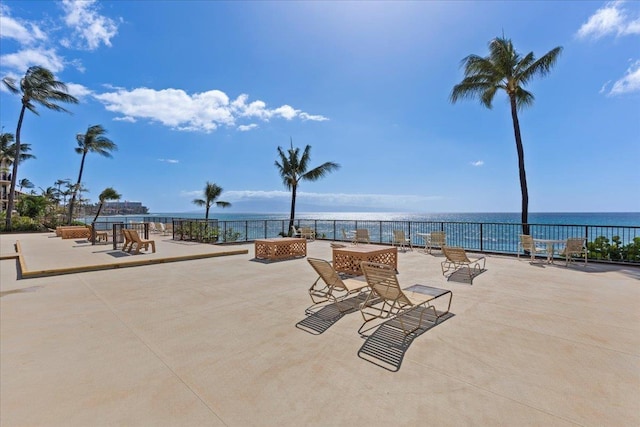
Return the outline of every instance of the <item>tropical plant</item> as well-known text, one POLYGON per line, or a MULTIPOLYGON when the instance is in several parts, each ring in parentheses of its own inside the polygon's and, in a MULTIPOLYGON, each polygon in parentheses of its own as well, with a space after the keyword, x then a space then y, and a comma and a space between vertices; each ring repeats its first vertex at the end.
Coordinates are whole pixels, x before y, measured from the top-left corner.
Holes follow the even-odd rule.
POLYGON ((19 191, 22 192, 23 188, 31 189, 35 187, 35 186, 29 179, 25 178, 24 178, 20 180, 18 184, 19 186, 19 191))
POLYGON ((99 216, 102 208, 105 201, 110 200, 120 200, 121 196, 116 190, 111 187, 109 187, 102 191, 102 192, 99 196, 99 204, 97 212, 93 220, 94 223, 99 216))
POLYGON ((461 83, 455 85, 449 98, 453 104, 460 99, 477 97, 484 106, 491 110, 494 97, 498 90, 504 90, 508 95, 510 106, 517 150, 520 182, 522 198, 522 209, 521 220, 524 234, 529 234, 528 215, 528 193, 525 169, 524 153, 517 111, 533 104, 534 95, 523 88, 534 77, 548 74, 562 51, 562 47, 555 47, 537 60, 532 51, 522 57, 514 48, 511 40, 503 37, 494 39, 489 44, 489 56, 483 57, 476 55, 470 55, 463 59, 464 71, 465 76, 461 83))
POLYGON ((86 157, 88 153, 93 152, 105 157, 112 158, 111 151, 117 151, 117 145, 104 135, 108 132, 100 125, 93 125, 88 128, 86 134, 77 134, 76 138, 78 146, 75 148, 75 152, 82 155, 78 179, 73 191, 69 205, 69 216, 68 220, 69 225, 73 219, 73 211, 78 192, 80 188, 84 167, 86 157))
MULTIPOLYGON (((16 146, 14 154, 14 159, 22 159, 21 154, 21 141, 20 136, 25 112, 27 109, 37 115, 36 104, 40 104, 46 108, 56 111, 69 112, 55 102, 78 103, 77 99, 68 93, 67 86, 62 82, 56 80, 52 72, 43 67, 37 66, 32 66, 26 71, 25 76, 21 79, 19 89, 14 78, 8 77, 3 77, 3 82, 10 92, 17 94, 21 94, 21 101, 22 105, 15 134, 16 142, 16 146)), ((5 229, 12 230, 11 222, 12 212, 14 205, 16 181, 19 161, 14 161, 7 210, 5 229)))
POLYGON ((16 209, 20 216, 28 217, 32 219, 41 219, 44 215, 49 202, 44 196, 32 195, 25 195, 27 194, 21 196, 18 200, 16 204, 16 209))
POLYGON ((222 193, 223 189, 214 183, 209 182, 207 181, 203 194, 204 198, 202 199, 194 199, 192 203, 196 204, 198 206, 205 206, 205 220, 208 220, 209 216, 209 211, 214 202, 218 206, 222 208, 230 207, 231 203, 224 201, 215 201, 220 195, 222 193))
POLYGON ((293 148, 292 139, 290 141, 290 149, 285 153, 279 145, 277 149, 281 161, 276 160, 275 165, 283 181, 284 186, 291 191, 292 195, 291 201, 290 218, 288 231, 290 234, 295 218, 295 208, 298 184, 302 181, 315 181, 325 176, 329 173, 340 168, 339 164, 332 162, 326 162, 321 165, 309 170, 310 154, 311 147, 307 144, 301 156, 298 148, 293 148))
MULTIPOLYGON (((0 136, 0 160, 4 161, 5 165, 11 166, 15 158, 17 147, 16 143, 14 141, 14 135, 10 133, 2 133, 0 136)), ((27 152, 31 150, 30 144, 22 143, 20 149, 20 162, 26 160, 35 158, 35 156, 27 152)))

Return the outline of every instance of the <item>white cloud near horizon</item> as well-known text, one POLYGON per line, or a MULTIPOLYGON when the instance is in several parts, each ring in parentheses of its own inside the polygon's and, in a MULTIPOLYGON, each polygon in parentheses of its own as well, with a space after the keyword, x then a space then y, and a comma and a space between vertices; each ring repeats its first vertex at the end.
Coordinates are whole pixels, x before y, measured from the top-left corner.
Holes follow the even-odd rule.
POLYGON ((476 166, 476 167, 484 165, 484 161, 482 160, 477 160, 479 161, 474 161, 470 163, 472 166, 476 166))
POLYGON ((597 10, 580 28, 575 35, 580 39, 589 38, 598 39, 607 35, 614 34, 617 36, 640 34, 640 17, 631 17, 629 12, 625 9, 623 1, 608 2, 604 7, 597 10))
MULTIPOLYGON (((358 194, 297 192, 297 199, 298 203, 319 204, 330 206, 352 206, 378 208, 396 208, 399 206, 415 206, 418 204, 430 201, 443 199, 439 196, 404 195, 388 194, 358 194)), ((280 199, 286 201, 290 201, 291 195, 290 191, 278 190, 267 191, 255 190, 249 190, 235 191, 223 191, 220 198, 231 203, 238 202, 274 200, 280 199)), ((181 191, 182 197, 196 197, 201 196, 203 190, 195 190, 193 191, 181 191)))
POLYGON ((98 13, 98 6, 96 0, 62 0, 62 7, 65 12, 64 22, 72 31, 70 38, 63 38, 60 43, 66 47, 74 47, 79 49, 94 50, 98 48, 101 44, 111 47, 111 39, 117 35, 118 27, 115 21, 98 13))
MULTIPOLYGON (((130 90, 115 87, 112 91, 93 95, 95 99, 103 103, 106 110, 123 115, 113 120, 135 121, 137 119, 147 119, 180 131, 196 131, 209 133, 216 130, 220 126, 236 126, 237 121, 244 118, 259 119, 265 122, 275 118, 291 120, 297 117, 303 120, 323 121, 328 119, 323 116, 309 114, 286 105, 273 109, 268 109, 265 102, 259 100, 247 103, 248 95, 242 94, 232 101, 225 93, 219 90, 212 90, 200 93, 188 94, 184 90, 171 88, 158 90, 143 87, 130 90)), ((257 127, 256 124, 238 125, 238 131, 248 131, 257 127)))

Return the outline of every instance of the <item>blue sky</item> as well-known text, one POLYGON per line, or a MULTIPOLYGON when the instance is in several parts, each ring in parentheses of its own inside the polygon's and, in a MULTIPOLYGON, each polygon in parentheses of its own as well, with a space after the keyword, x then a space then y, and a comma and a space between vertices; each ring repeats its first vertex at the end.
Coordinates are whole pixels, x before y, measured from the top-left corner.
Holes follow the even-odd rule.
MULTIPOLYGON (((58 113, 39 107, 39 116, 27 112, 21 138, 38 158, 22 163, 18 179, 27 178, 38 187, 51 187, 58 178, 76 180, 80 163, 75 136, 94 124, 102 124, 119 149, 111 159, 89 154, 82 179, 93 202, 105 187, 115 187, 124 200, 141 201, 153 212, 186 212, 199 210, 191 201, 200 196, 207 180, 225 189, 220 199, 233 203, 228 212, 288 212, 290 196, 274 166, 278 147, 311 145, 311 166, 334 160, 342 168, 319 181, 299 185, 298 211, 520 212, 521 199, 513 128, 506 95, 499 92, 490 111, 472 99, 450 104, 451 89, 464 78, 460 61, 469 54, 488 55, 488 41, 504 33, 522 55, 532 51, 538 58, 558 45, 564 49, 552 72, 526 86, 536 96, 534 105, 520 112, 531 212, 565 212, 640 211, 640 2, 548 1, 303 2, 125 1, 85 2, 3 1, 0 7, 0 75, 20 78, 31 64, 48 67, 82 102, 66 106, 73 114, 58 113)), ((4 89, 0 93, 0 123, 6 132, 15 132, 21 100, 4 89)))

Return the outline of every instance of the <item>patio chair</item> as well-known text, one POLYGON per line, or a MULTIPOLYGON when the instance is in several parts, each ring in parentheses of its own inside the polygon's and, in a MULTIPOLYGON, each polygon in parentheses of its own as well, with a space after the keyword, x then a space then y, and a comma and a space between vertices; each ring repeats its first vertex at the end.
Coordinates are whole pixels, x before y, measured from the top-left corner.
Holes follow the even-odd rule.
POLYGON ((302 227, 299 229, 300 237, 312 240, 315 240, 316 234, 314 230, 310 227, 302 227))
POLYGON ((393 230, 393 234, 392 245, 394 246, 398 245, 401 249, 405 250, 407 246, 412 250, 413 250, 412 243, 410 238, 406 238, 403 230, 393 230))
POLYGON ((446 233, 442 231, 435 231, 430 233, 430 236, 427 243, 427 248, 428 253, 432 253, 432 249, 435 247, 439 248, 443 248, 446 244, 446 233))
POLYGON ((584 257, 584 265, 587 265, 587 259, 588 255, 587 251, 585 247, 585 238, 568 238, 566 241, 566 245, 564 249, 560 254, 561 256, 565 257, 566 265, 567 266, 574 261, 574 257, 584 257))
POLYGON ((519 260, 521 251, 528 251, 531 257, 531 261, 535 261, 536 254, 541 253, 546 253, 547 251, 546 246, 537 246, 532 236, 523 234, 519 236, 520 239, 519 244, 519 248, 517 252, 517 257, 519 260))
POLYGON ((355 241, 355 234, 352 232, 348 232, 344 229, 341 230, 342 233, 343 241, 348 241, 353 244, 357 243, 355 241))
POLYGON ((144 248, 147 252, 151 244, 153 254, 156 252, 155 241, 151 240, 142 239, 136 230, 131 229, 127 231, 132 242, 129 251, 130 252, 133 250, 135 245, 135 250, 134 254, 139 254, 141 249, 144 248))
POLYGON ((149 232, 154 233, 159 233, 160 231, 156 225, 155 222, 149 222, 149 232))
POLYGON ((291 237, 301 237, 301 233, 300 229, 296 228, 293 224, 291 227, 291 237))
POLYGON ((466 268, 467 270, 471 285, 474 276, 484 271, 486 260, 484 256, 473 258, 469 258, 463 248, 459 247, 453 247, 444 245, 446 246, 442 246, 442 251, 446 258, 441 264, 443 275, 446 275, 447 271, 454 270, 447 276, 448 281, 454 273, 460 269, 466 268))
POLYGON ((307 261, 319 276, 311 286, 308 291, 312 301, 313 305, 306 310, 307 314, 313 313, 312 308, 326 302, 334 302, 341 313, 355 308, 346 304, 345 308, 341 308, 339 303, 368 291, 369 287, 366 281, 350 278, 342 277, 333 267, 330 262, 322 259, 314 258, 307 258, 307 261))
POLYGON ((370 243, 370 240, 369 233, 368 229, 357 229, 356 228, 355 233, 353 240, 354 244, 363 243, 370 243))
POLYGON ((129 252, 130 252, 133 242, 130 236, 129 229, 123 228, 122 233, 124 240, 122 251, 129 252))
POLYGON ((395 269, 389 265, 363 261, 361 267, 371 291, 368 298, 360 306, 360 311, 364 320, 360 330, 369 322, 376 319, 397 318, 405 335, 412 333, 421 327, 426 313, 433 313, 434 323, 449 312, 452 298, 452 291, 423 285, 415 285, 401 290, 395 269), (446 311, 440 312, 431 303, 436 299, 449 294, 449 299, 446 311), (404 313, 417 308, 421 308, 417 323, 414 315, 410 319, 404 319, 404 313))

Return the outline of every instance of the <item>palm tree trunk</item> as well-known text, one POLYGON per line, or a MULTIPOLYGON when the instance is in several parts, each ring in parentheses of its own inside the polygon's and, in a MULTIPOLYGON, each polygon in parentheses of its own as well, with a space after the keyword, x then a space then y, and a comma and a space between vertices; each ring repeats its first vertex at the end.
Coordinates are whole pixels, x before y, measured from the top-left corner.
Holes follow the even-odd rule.
POLYGON ((26 105, 23 103, 16 131, 16 140, 15 145, 16 145, 12 170, 12 175, 11 179, 9 197, 7 207, 5 229, 10 232, 12 226, 12 213, 15 201, 15 188, 17 180, 18 166, 20 155, 20 139, 21 129, 26 108, 26 105))
POLYGON ((96 214, 93 220, 93 223, 95 223, 99 216, 102 208, 103 207, 103 203, 101 200, 96 214))
POLYGON ((290 219, 288 232, 288 235, 291 235, 291 231, 294 224, 295 212, 296 195, 297 191, 297 186, 293 184, 292 189, 292 198, 291 202, 290 219))
POLYGON ((81 180, 83 172, 84 164, 87 152, 85 150, 82 157, 80 169, 77 183, 73 191, 72 198, 69 205, 69 215, 68 224, 71 225, 73 218, 73 211, 78 190, 80 187, 81 180))
POLYGON ((523 234, 529 235, 528 212, 528 194, 524 158, 524 153, 520 130, 519 122, 517 114, 517 108, 515 95, 510 95, 510 100, 513 123, 518 159, 519 172, 522 200, 521 221, 523 234))

